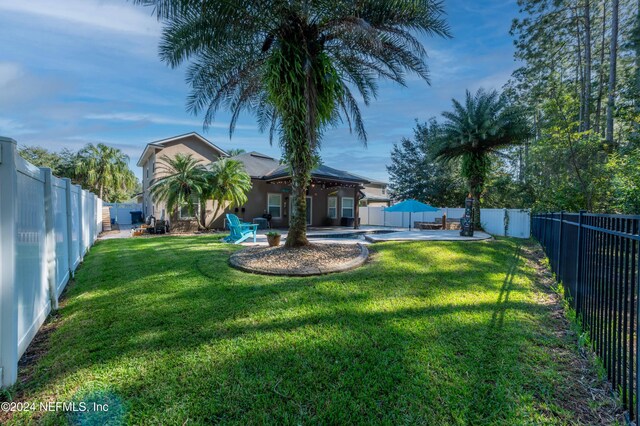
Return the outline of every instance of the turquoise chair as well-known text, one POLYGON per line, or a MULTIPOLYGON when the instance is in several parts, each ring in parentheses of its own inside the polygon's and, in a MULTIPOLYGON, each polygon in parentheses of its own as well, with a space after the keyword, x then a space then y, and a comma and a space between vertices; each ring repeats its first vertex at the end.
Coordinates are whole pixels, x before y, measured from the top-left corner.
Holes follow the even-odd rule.
POLYGON ((231 243, 235 244, 239 244, 247 239, 253 235, 253 242, 256 243, 256 238, 257 234, 258 224, 245 223, 241 222, 237 216, 233 214, 226 214, 226 218, 230 233, 229 237, 225 238, 225 241, 231 243))

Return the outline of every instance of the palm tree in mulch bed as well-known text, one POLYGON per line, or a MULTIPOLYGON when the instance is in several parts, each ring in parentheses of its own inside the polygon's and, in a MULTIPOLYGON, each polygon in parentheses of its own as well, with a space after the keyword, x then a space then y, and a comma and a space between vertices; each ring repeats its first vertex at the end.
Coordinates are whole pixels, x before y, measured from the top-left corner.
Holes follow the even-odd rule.
POLYGON ((240 113, 247 110, 257 116, 261 131, 269 130, 271 139, 277 135, 292 177, 292 199, 294 212, 286 242, 287 247, 306 246, 306 192, 310 184, 312 168, 317 164, 322 130, 345 119, 361 141, 366 142, 366 135, 359 107, 352 90, 356 90, 367 105, 377 94, 377 82, 380 77, 404 84, 407 73, 414 73, 429 82, 425 50, 418 36, 449 36, 448 26, 444 20, 442 3, 437 0, 307 0, 133 0, 138 4, 153 6, 158 18, 165 22, 160 48, 160 58, 174 68, 190 60, 186 78, 192 89, 187 108, 194 113, 204 112, 205 128, 213 121, 216 112, 223 106, 233 112, 230 127, 232 133, 240 113))

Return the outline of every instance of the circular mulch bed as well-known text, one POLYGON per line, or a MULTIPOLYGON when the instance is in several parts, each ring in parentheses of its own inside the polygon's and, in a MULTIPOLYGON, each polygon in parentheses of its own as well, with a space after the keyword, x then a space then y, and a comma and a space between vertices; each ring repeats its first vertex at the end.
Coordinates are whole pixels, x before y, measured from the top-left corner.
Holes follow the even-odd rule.
POLYGON ((344 271, 356 268, 365 263, 368 257, 368 249, 362 244, 311 244, 303 247, 288 249, 282 246, 276 247, 252 247, 233 253, 230 257, 230 265, 246 272, 271 275, 302 276, 318 275, 344 271))

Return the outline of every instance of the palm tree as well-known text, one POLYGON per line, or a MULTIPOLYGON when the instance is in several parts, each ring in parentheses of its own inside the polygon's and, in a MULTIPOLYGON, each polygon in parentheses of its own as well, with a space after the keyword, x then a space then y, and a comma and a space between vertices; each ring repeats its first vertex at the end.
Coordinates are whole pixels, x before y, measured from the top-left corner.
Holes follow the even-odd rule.
POLYGON ((473 95, 467 90, 464 106, 453 98, 453 111, 441 113, 445 119, 441 131, 435 141, 434 152, 436 158, 447 162, 460 159, 461 165, 461 174, 466 180, 469 193, 474 200, 474 226, 480 229, 480 198, 484 189, 486 177, 490 169, 492 156, 500 154, 500 149, 524 141, 528 136, 529 132, 524 116, 521 111, 508 105, 505 97, 499 95, 497 91, 487 91, 480 89, 473 95))
MULTIPOLYGON (((207 174, 207 182, 206 199, 212 199, 215 203, 215 208, 211 222, 216 219, 220 208, 239 206, 247 202, 247 193, 251 190, 252 184, 250 175, 247 174, 242 163, 238 161, 229 159, 222 159, 211 164, 210 170, 207 174)), ((210 222, 209 227, 213 224, 210 222)))
POLYGON ((82 185, 97 193, 100 198, 109 201, 118 201, 117 199, 111 200, 111 198, 121 198, 123 192, 131 191, 135 187, 136 181, 135 176, 128 166, 129 161, 129 157, 116 148, 108 146, 102 143, 95 144, 88 144, 77 153, 73 161, 73 165, 75 178, 82 185))
POLYGON ((233 157, 244 153, 246 152, 244 149, 240 148, 234 148, 227 150, 227 155, 228 153, 229 157, 233 157))
POLYGON ((430 35, 449 36, 448 27, 442 17, 443 9, 440 0, 370 0, 348 1, 324 0, 236 0, 232 1, 194 0, 134 0, 135 3, 153 6, 159 19, 167 20, 160 46, 160 58, 175 68, 189 59, 193 60, 187 72, 187 79, 192 89, 186 107, 195 114, 204 111, 204 126, 209 126, 220 107, 226 107, 232 112, 229 133, 233 133, 240 112, 247 111, 257 115, 260 130, 269 130, 271 141, 276 133, 292 177, 293 214, 286 243, 288 248, 307 244, 306 231, 306 194, 318 153, 322 131, 328 125, 335 125, 344 119, 364 144, 366 135, 358 103, 352 91, 354 87, 366 106, 377 93, 377 78, 383 77, 404 85, 406 73, 413 72, 428 83, 428 71, 425 63, 426 53, 417 36, 430 35))
POLYGON ((155 181, 150 188, 151 194, 156 201, 165 201, 167 210, 171 214, 175 213, 177 209, 186 207, 189 216, 194 217, 200 229, 204 227, 203 222, 195 207, 205 197, 207 190, 207 170, 201 162, 189 154, 178 153, 175 157, 161 156, 158 165, 158 171, 162 176, 155 181))

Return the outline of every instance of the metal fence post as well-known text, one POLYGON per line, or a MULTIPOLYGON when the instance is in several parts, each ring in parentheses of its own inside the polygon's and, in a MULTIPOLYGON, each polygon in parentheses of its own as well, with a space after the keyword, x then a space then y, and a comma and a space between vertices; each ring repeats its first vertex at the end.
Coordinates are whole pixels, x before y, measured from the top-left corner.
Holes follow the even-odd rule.
MULTIPOLYGON (((640 240, 638 243, 639 249, 637 255, 636 282, 636 322, 635 326, 636 340, 636 368, 635 373, 636 377, 635 390, 636 409, 635 414, 637 419, 640 412, 640 377, 637 376, 640 371, 640 337, 638 334, 640 327, 640 240)), ((640 234, 640 219, 636 219, 634 229, 636 235, 640 234)), ((634 378, 633 373, 629 377, 634 378)), ((639 424, 637 420, 635 424, 639 424)))
POLYGON ((42 168, 45 180, 44 189, 45 235, 45 258, 47 275, 51 304, 51 309, 58 309, 58 302, 56 292, 57 279, 56 274, 56 250, 55 221, 54 212, 53 195, 52 170, 49 168, 42 168))
POLYGON ((576 293, 575 297, 576 303, 576 317, 580 313, 582 306, 581 300, 583 291, 582 286, 582 261, 583 255, 582 246, 583 234, 582 229, 585 210, 579 210, 578 225, 577 245, 576 266, 576 293))
POLYGON ((1 264, 0 273, 0 387, 10 386, 17 381, 18 361, 18 306, 17 293, 15 288, 16 280, 17 197, 16 141, 8 138, 0 137, 0 195, 0 248, 0 260, 1 264))
MULTIPOLYGON (((563 233, 563 229, 564 211, 560 211, 560 224, 558 238, 559 242, 558 243, 557 265, 556 277, 559 282, 563 281, 562 265, 563 233)), ((575 298, 575 295, 571 295, 571 296, 575 298)))

